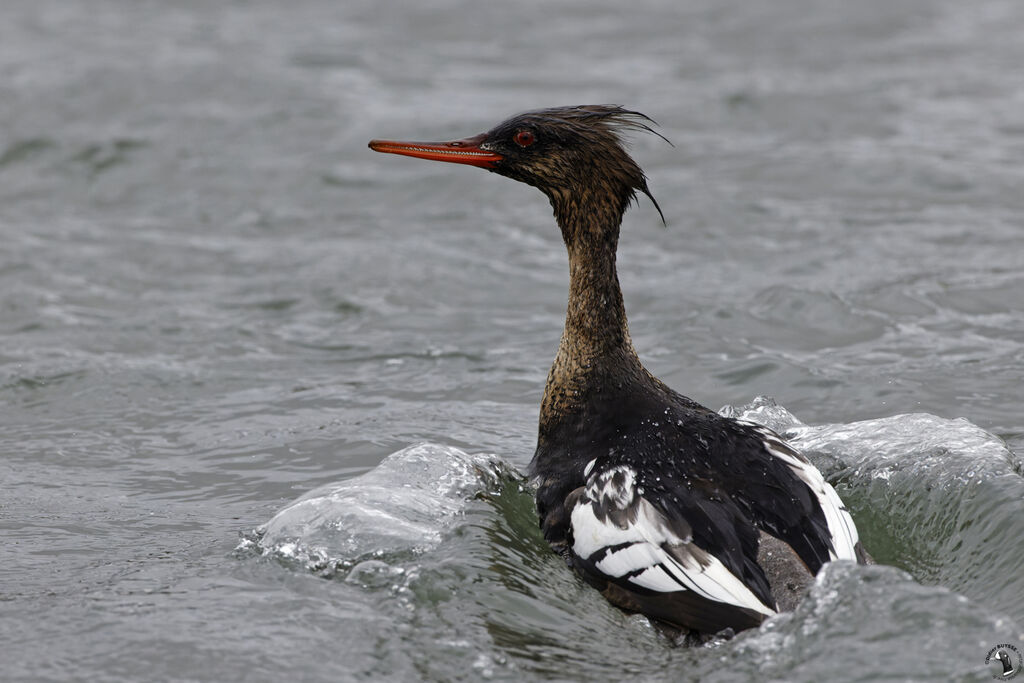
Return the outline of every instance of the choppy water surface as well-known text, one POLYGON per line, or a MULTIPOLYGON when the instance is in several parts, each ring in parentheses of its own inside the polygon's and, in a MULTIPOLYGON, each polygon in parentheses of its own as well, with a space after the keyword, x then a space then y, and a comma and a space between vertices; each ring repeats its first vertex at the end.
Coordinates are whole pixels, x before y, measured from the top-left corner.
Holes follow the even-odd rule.
POLYGON ((1024 481, 1022 477, 1024 356, 1024 6, 1014 1, 951 2, 582 2, 193 2, 6 0, 0 12, 0 644, 2 680, 513 680, 989 680, 984 655, 999 642, 1024 647, 1024 481), (374 155, 364 148, 370 137, 445 139, 472 134, 523 108, 617 101, 652 115, 675 148, 653 137, 633 140, 670 227, 645 203, 627 215, 619 263, 635 344, 654 373, 697 400, 773 425, 807 451, 846 498, 878 567, 830 566, 800 609, 715 648, 671 648, 642 620, 618 612, 569 574, 538 537, 531 497, 518 475, 532 455, 539 394, 560 333, 567 277, 564 252, 544 198, 533 189, 472 169, 374 155))

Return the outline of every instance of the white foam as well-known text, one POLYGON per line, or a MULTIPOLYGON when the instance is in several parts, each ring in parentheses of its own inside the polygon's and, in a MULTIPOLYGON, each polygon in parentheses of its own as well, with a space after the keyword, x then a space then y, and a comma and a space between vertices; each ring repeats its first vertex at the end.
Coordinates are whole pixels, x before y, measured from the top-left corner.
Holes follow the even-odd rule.
POLYGON ((496 488, 501 477, 513 471, 496 456, 466 453, 450 446, 424 443, 411 446, 388 456, 374 469, 362 475, 313 490, 286 506, 256 531, 254 543, 261 553, 303 563, 313 570, 328 570, 341 564, 351 564, 365 559, 406 552, 422 552, 439 544, 447 531, 456 524, 468 501, 480 492, 496 488))
POLYGON ((827 475, 840 469, 857 480, 873 479, 887 481, 896 473, 947 486, 1014 472, 1014 456, 1001 439, 963 418, 950 419, 922 413, 912 413, 855 422, 810 426, 804 424, 770 398, 758 397, 751 404, 738 408, 727 406, 720 411, 723 415, 766 425, 785 437, 792 445, 811 459, 827 475))

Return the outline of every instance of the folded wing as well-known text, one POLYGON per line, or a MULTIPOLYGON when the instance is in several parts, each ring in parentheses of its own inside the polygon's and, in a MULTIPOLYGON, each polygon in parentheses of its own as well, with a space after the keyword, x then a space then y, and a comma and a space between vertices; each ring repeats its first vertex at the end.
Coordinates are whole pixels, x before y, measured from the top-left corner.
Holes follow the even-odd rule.
POLYGON ((756 625, 775 612, 767 581, 756 564, 757 540, 737 538, 736 528, 727 498, 720 501, 687 496, 687 490, 648 492, 637 482, 637 474, 630 466, 620 465, 601 471, 588 471, 587 484, 568 496, 572 534, 571 548, 574 564, 590 582, 603 590, 608 598, 620 606, 684 627, 712 633, 730 626, 743 628, 756 625), (691 523, 716 527, 727 537, 736 537, 722 560, 694 541, 691 523), (674 498, 675 505, 666 505, 666 498, 674 498))

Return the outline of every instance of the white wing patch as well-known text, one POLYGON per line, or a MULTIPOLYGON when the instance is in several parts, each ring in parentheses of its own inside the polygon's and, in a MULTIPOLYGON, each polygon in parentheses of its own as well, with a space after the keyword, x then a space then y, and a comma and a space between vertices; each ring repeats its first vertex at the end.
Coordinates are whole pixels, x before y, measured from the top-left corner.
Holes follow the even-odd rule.
POLYGON ((830 559, 858 560, 855 547, 860 539, 855 524, 844 503, 831 485, 825 481, 819 470, 773 431, 759 424, 743 420, 735 420, 753 429, 760 436, 767 451, 773 456, 784 462, 814 493, 824 514, 831 537, 830 559))
POLYGON ((690 590, 710 600, 733 605, 766 615, 775 614, 775 610, 761 601, 744 583, 711 554, 694 545, 692 537, 681 538, 669 528, 668 520, 658 510, 639 494, 635 472, 627 466, 618 466, 589 476, 583 493, 572 510, 573 552, 578 556, 594 563, 595 567, 606 576, 624 580, 639 587, 666 593, 690 590), (673 555, 663 548, 664 543, 673 548, 673 555), (618 525, 611 518, 620 512, 618 525), (621 527, 628 511, 630 521, 621 527))

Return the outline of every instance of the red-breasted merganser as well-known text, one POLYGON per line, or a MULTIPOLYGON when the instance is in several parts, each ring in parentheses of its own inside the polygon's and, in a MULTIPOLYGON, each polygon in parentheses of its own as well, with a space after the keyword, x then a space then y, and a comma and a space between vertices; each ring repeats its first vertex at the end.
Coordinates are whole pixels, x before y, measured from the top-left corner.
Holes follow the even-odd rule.
POLYGON ((567 316, 557 355, 549 374, 540 411, 538 444, 530 466, 543 536, 577 573, 616 606, 695 635, 754 627, 778 611, 794 608, 811 578, 830 560, 866 561, 855 524, 839 496, 817 469, 778 434, 757 424, 724 417, 673 391, 643 368, 630 339, 615 263, 621 218, 638 191, 652 198, 645 175, 624 148, 620 134, 631 129, 653 132, 648 117, 612 104, 545 109, 519 114, 478 136, 445 143, 373 141, 368 144, 375 151, 477 166, 539 188, 549 199, 569 254, 570 282, 567 316))

